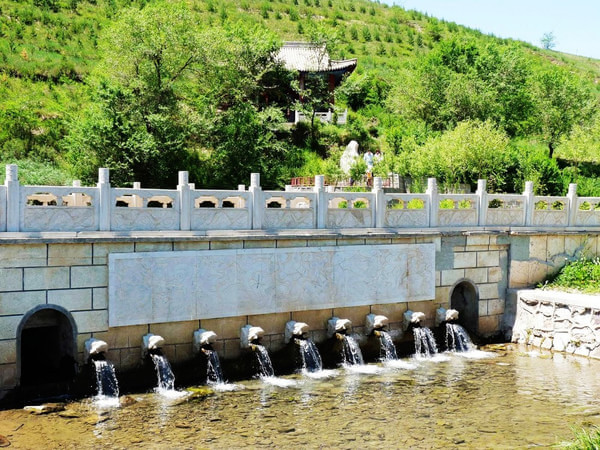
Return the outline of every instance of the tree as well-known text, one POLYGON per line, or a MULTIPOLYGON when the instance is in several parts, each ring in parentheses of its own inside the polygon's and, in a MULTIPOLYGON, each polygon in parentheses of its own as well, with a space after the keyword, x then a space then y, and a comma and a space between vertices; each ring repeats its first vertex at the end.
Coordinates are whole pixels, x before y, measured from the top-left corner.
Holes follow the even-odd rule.
MULTIPOLYGON (((446 186, 451 188, 461 183, 466 183, 472 186, 476 185, 478 179, 488 179, 488 188, 492 191, 501 190, 505 182, 507 166, 505 161, 508 147, 508 138, 503 130, 497 128, 492 122, 466 121, 458 124, 454 129, 439 136, 428 139, 423 146, 410 153, 409 170, 412 177, 435 177, 446 186)), ((404 155, 400 154, 400 158, 406 163, 404 155)))
POLYGON ((541 41, 543 48, 547 50, 552 49, 556 46, 556 41, 553 32, 548 32, 544 33, 541 39, 541 41))
POLYGON ((555 147, 563 136, 568 136, 575 125, 584 123, 589 120, 594 112, 598 102, 592 94, 589 86, 565 69, 557 67, 538 72, 534 80, 533 89, 536 108, 535 114, 538 128, 549 148, 548 157, 553 158, 555 147))
POLYGON ((570 135, 562 139, 556 150, 557 157, 568 160, 577 167, 584 162, 592 163, 597 165, 600 164, 600 115, 596 114, 593 120, 586 124, 574 126, 570 135))
POLYGON ((75 118, 65 144, 69 151, 67 157, 75 167, 77 175, 85 179, 94 179, 97 165, 112 168, 112 181, 118 185, 138 181, 147 186, 175 185, 178 167, 186 161, 188 140, 193 136, 197 124, 183 100, 194 90, 193 69, 199 60, 200 42, 189 11, 183 6, 158 3, 144 8, 125 10, 120 19, 105 34, 102 46, 106 57, 99 65, 92 80, 94 103, 83 115, 75 118))
POLYGON ((91 82, 95 103, 79 117, 74 118, 65 146, 68 150, 67 158, 82 179, 92 180, 99 165, 111 168, 113 181, 117 186, 137 181, 150 187, 176 184, 178 170, 187 169, 196 177, 196 181, 210 186, 231 187, 246 181, 252 171, 263 171, 265 183, 273 186, 279 181, 277 171, 271 167, 279 162, 286 148, 276 142, 275 128, 280 124, 281 112, 273 109, 263 113, 265 95, 279 87, 289 74, 283 70, 274 57, 278 44, 276 37, 265 29, 240 25, 200 29, 195 25, 200 21, 182 4, 173 5, 169 2, 158 2, 143 8, 126 10, 104 38, 105 57, 91 82))
POLYGON ((530 72, 523 53, 514 46, 489 43, 485 45, 472 39, 456 38, 448 40, 444 40, 428 54, 419 58, 412 69, 401 72, 393 87, 387 106, 392 112, 412 120, 424 121, 434 130, 441 131, 453 128, 458 122, 468 120, 491 120, 506 130, 509 135, 514 136, 522 131, 532 110, 532 102, 528 84, 530 72))

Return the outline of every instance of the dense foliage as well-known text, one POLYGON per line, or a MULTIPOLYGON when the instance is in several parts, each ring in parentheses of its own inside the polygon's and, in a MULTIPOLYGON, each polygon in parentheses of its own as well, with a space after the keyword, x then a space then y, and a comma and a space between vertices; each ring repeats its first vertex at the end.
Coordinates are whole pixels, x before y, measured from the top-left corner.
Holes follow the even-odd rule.
POLYGON ((363 0, 236 0, 232 1, 102 0, 6 0, 0 6, 0 162, 19 162, 23 178, 38 183, 68 182, 72 177, 94 182, 98 167, 111 167, 111 181, 118 186, 141 180, 143 186, 173 186, 179 170, 190 170, 191 180, 202 186, 229 187, 248 182, 250 172, 260 172, 265 187, 283 186, 291 177, 321 173, 333 178, 342 177, 338 164, 341 150, 354 138, 363 149, 381 149, 385 157, 373 168, 377 176, 394 172, 413 180, 412 189, 419 189, 426 177, 436 176, 447 190, 466 184, 474 187, 478 178, 487 178, 490 191, 520 191, 525 180, 533 180, 539 193, 563 194, 568 182, 578 182, 581 195, 600 195, 598 160, 600 153, 600 117, 597 113, 600 63, 490 36, 415 12, 363 0), (307 80, 303 105, 293 104, 299 89, 296 75, 284 70, 274 56, 284 39, 325 43, 333 58, 358 57, 358 69, 336 90, 335 109, 350 108, 347 126, 323 125, 314 114, 317 108, 334 105, 321 79, 307 80), (284 124, 284 114, 299 106, 312 120, 291 127, 284 124))
POLYGON ((591 293, 600 293, 600 259, 597 257, 592 259, 582 258, 569 262, 562 268, 554 279, 549 283, 544 287, 563 289, 571 289, 591 293))

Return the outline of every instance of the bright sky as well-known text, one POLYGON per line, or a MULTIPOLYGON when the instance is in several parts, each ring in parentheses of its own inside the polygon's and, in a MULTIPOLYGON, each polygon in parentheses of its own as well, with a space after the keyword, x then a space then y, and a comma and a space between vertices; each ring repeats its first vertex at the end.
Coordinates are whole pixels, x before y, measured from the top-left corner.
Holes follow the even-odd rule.
POLYGON ((406 9, 414 9, 432 16, 476 29, 486 34, 493 34, 498 37, 519 39, 538 46, 544 33, 552 32, 555 38, 555 50, 600 59, 600 0, 382 0, 390 5, 395 4, 406 9))

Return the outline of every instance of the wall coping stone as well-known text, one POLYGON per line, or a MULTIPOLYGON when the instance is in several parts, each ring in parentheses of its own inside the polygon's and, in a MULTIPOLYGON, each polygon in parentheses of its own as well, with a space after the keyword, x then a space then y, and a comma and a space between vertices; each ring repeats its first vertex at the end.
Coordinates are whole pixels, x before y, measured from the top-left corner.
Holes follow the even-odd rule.
POLYGON ((556 290, 540 289, 529 289, 525 290, 518 290, 517 293, 519 298, 527 300, 544 302, 556 304, 563 304, 587 308, 600 309, 600 294, 593 295, 593 294, 574 293, 556 290))
POLYGON ((579 229, 512 227, 487 227, 474 229, 451 227, 439 227, 426 229, 410 228, 367 228, 333 229, 261 230, 174 231, 140 231, 118 232, 111 231, 53 232, 0 232, 0 244, 69 243, 123 242, 144 242, 173 241, 177 242, 196 241, 262 240, 267 239, 297 239, 396 238, 466 236, 483 235, 488 234, 509 236, 556 235, 574 235, 589 234, 600 235, 600 227, 595 228, 579 229))

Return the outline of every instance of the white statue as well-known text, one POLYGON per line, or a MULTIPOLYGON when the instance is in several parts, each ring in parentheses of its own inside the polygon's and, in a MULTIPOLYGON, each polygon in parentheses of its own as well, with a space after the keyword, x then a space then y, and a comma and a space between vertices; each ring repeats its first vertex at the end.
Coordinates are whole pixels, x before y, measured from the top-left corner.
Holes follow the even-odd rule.
POLYGON ((351 168, 359 157, 358 148, 359 150, 359 145, 356 141, 352 140, 347 146, 341 157, 340 162, 340 167, 343 172, 348 175, 351 168))

